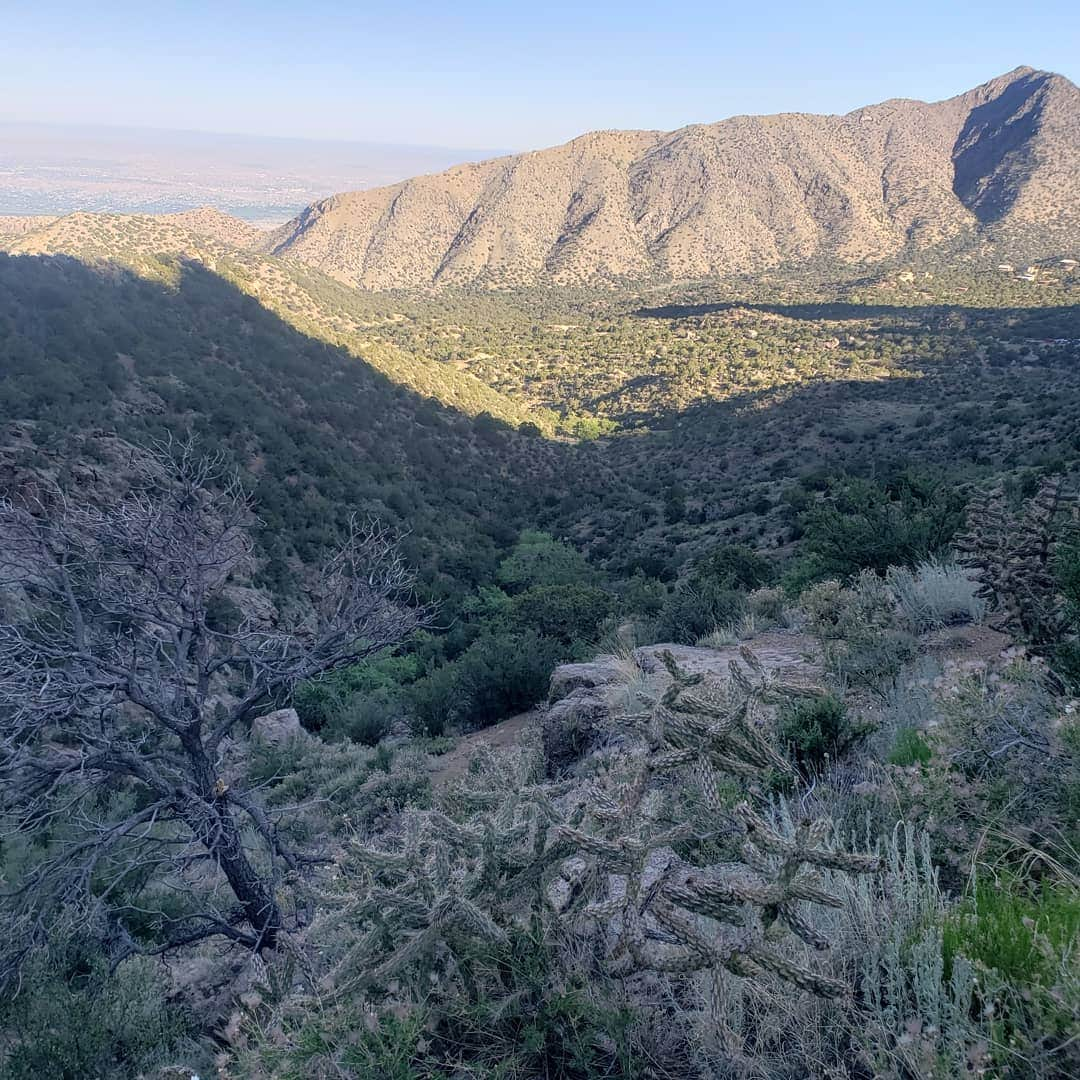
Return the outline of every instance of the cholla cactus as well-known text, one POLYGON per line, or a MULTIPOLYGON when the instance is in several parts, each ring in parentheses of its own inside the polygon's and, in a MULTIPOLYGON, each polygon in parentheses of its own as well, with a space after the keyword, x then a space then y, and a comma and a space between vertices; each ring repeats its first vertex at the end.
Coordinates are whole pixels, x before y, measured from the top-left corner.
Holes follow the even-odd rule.
POLYGON ((670 654, 663 656, 672 684, 643 718, 645 744, 619 757, 593 783, 533 784, 513 780, 494 758, 480 772, 481 786, 460 792, 464 821, 434 810, 409 815, 401 848, 393 853, 357 844, 350 852, 346 869, 362 884, 348 917, 363 932, 334 975, 339 989, 400 983, 414 975, 427 993, 431 977, 467 985, 476 942, 503 943, 514 924, 556 918, 596 933, 609 970, 618 975, 644 969, 675 974, 711 969, 755 978, 770 974, 821 995, 839 995, 846 988, 787 958, 775 944, 790 933, 819 950, 828 944, 800 913, 803 903, 840 905, 821 879, 821 870, 861 873, 877 869, 877 859, 834 850, 825 843, 832 825, 825 820, 804 823, 787 836, 744 801, 726 819, 743 834, 742 862, 694 868, 678 857, 672 847, 724 819, 718 776, 726 774, 752 786, 772 771, 791 772, 755 722, 756 706, 804 690, 772 682, 751 652, 742 652, 749 674, 733 663, 730 682, 714 688, 679 668, 670 654), (700 820, 671 821, 678 808, 673 779, 687 776, 702 792, 700 820))
POLYGON ((620 835, 604 837, 564 827, 559 832, 613 874, 608 897, 585 907, 585 914, 622 923, 613 958, 629 956, 636 967, 667 972, 724 969, 749 978, 766 971, 824 997, 843 993, 846 987, 793 962, 770 946, 790 933, 819 950, 829 943, 799 914, 802 901, 839 907, 841 900, 825 890, 819 871, 871 872, 879 868, 879 859, 830 849, 824 844, 832 825, 826 819, 800 824, 793 837, 785 837, 744 801, 733 810, 736 823, 743 830, 742 863, 721 864, 703 869, 686 866, 669 847, 692 830, 688 826, 657 828, 651 822, 658 809, 647 800, 654 776, 682 769, 694 776, 710 815, 722 810, 717 773, 752 781, 761 779, 769 769, 790 774, 791 766, 771 745, 754 722, 755 704, 814 692, 770 680, 752 652, 740 650, 752 677, 732 662, 730 683, 718 688, 705 687, 703 678, 681 671, 668 651, 661 656, 673 680, 647 720, 649 752, 633 778, 621 786, 619 802, 594 796, 589 802, 595 816, 615 824, 620 835))
POLYGON ((1010 509, 1001 485, 976 496, 968 508, 968 530, 956 540, 962 563, 973 571, 980 584, 978 595, 987 601, 991 612, 990 624, 999 630, 1018 631, 1035 644, 1045 644, 1059 639, 1063 630, 1063 604, 1053 572, 1054 555, 1063 530, 1063 515, 1071 507, 1074 527, 1076 495, 1065 491, 1063 479, 1059 477, 1045 479, 1036 493, 1017 513, 1010 509))
POLYGON ((352 885, 348 894, 358 898, 347 903, 337 917, 363 929, 360 937, 338 965, 330 979, 339 992, 404 980, 411 972, 430 972, 437 965, 453 982, 476 942, 505 943, 510 923, 539 906, 546 868, 572 851, 556 842, 552 828, 582 820, 583 808, 565 814, 553 801, 567 795, 570 785, 520 785, 521 776, 508 778, 506 769, 493 769, 489 760, 484 786, 462 789, 458 798, 472 809, 465 822, 456 821, 441 811, 413 811, 404 820, 404 836, 399 851, 388 851, 358 842, 351 845, 341 864, 352 885))

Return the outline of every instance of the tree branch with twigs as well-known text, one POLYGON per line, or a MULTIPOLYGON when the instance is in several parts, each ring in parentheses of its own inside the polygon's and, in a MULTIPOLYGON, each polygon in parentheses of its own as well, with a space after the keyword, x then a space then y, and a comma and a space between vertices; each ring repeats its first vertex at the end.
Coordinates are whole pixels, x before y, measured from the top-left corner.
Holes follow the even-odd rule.
MULTIPOLYGON (((122 922, 125 895, 140 881, 166 879, 193 897, 209 874, 219 883, 212 907, 167 922, 166 946, 220 934, 255 949, 272 947, 289 925, 280 890, 285 876, 295 877, 318 856, 289 848, 256 791, 243 789, 221 771, 223 741, 263 712, 285 703, 297 685, 401 644, 431 620, 431 612, 414 601, 414 576, 402 560, 396 541, 376 522, 352 518, 342 542, 308 589, 301 615, 243 614, 227 599, 247 579, 255 565, 253 501, 220 457, 201 457, 191 441, 178 447, 158 447, 137 462, 131 491, 101 506, 80 502, 56 488, 32 504, 0 499, 0 658, 0 819, 7 830, 54 838, 47 854, 6 897, 12 918, 43 933, 49 913, 72 903, 114 907, 122 922), (118 818, 101 804, 108 799, 125 804, 118 818), (257 851, 245 839, 245 830, 258 838, 257 851)), ((126 951, 138 948, 125 931, 126 951)))

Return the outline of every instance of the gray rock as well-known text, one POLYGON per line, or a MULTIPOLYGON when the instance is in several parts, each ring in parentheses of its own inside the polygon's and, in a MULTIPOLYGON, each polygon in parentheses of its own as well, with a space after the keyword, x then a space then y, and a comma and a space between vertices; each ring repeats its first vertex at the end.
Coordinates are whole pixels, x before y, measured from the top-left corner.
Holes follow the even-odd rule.
POLYGON ((296 709, 285 707, 252 720, 251 737, 253 741, 269 746, 279 746, 297 738, 306 737, 307 733, 302 729, 296 709))
POLYGON ((582 688, 548 706, 541 719, 541 736, 546 772, 551 777, 560 776, 573 764, 588 754, 596 746, 612 717, 605 690, 601 688, 582 688))
POLYGON ((549 703, 554 704, 583 689, 592 689, 608 685, 616 680, 617 672, 613 666, 613 657, 602 656, 591 662, 560 665, 552 674, 549 689, 549 703))
MULTIPOLYGON (((599 750, 623 746, 640 739, 619 715, 624 710, 618 701, 624 685, 633 700, 641 700, 641 709, 661 696, 671 681, 660 656, 669 650, 680 667, 690 673, 704 675, 708 683, 721 684, 730 680, 730 664, 749 670, 737 644, 721 648, 696 647, 671 643, 659 643, 635 649, 633 659, 639 671, 636 675, 625 659, 602 655, 590 662, 561 665, 552 673, 548 707, 541 720, 545 765, 549 777, 570 775, 580 761, 599 750)), ((814 645, 804 636, 784 631, 776 631, 758 635, 748 643, 768 673, 802 685, 819 685, 820 670, 816 662, 807 657, 814 645)))

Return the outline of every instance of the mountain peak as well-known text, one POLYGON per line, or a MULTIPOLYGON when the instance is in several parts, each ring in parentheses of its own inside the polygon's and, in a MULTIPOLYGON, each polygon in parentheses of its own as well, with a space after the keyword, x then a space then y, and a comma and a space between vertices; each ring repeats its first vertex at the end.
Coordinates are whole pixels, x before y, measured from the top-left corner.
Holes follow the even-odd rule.
POLYGON ((1051 255, 1080 233, 1080 91, 1061 76, 1022 65, 954 98, 931 104, 899 98, 839 117, 789 113, 772 116, 740 116, 672 131, 608 131, 587 133, 561 146, 482 162, 378 189, 349 193, 313 205, 265 240, 266 249, 311 263, 352 284, 373 288, 482 284, 490 286, 693 278, 822 260, 853 263, 913 254, 944 243, 978 245, 989 239, 1016 241, 1031 258, 1048 246, 1051 255))

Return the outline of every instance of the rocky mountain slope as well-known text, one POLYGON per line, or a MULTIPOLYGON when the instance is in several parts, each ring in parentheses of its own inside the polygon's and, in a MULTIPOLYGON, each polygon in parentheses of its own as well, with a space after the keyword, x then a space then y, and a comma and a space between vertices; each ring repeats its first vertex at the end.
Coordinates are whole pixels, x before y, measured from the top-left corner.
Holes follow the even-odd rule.
POLYGON ((79 257, 113 259, 132 252, 143 254, 197 256, 207 254, 224 255, 234 250, 248 251, 264 245, 262 230, 209 206, 177 213, 160 215, 99 213, 80 211, 58 217, 36 216, 0 218, 0 237, 6 250, 14 254, 44 254, 69 253, 79 257))
POLYGON ((915 252, 953 241, 970 245, 994 238, 1020 244, 1027 255, 1062 252, 1080 233, 1080 90, 1060 75, 1020 68, 961 95, 935 104, 895 99, 838 117, 797 114, 742 116, 670 132, 593 132, 558 147, 458 167, 384 188, 336 195, 312 206, 264 239, 267 250, 301 259, 351 284, 378 289, 430 285, 572 283, 610 279, 684 279, 827 259, 854 264, 915 252))

